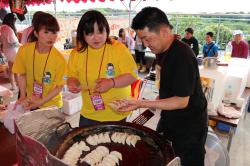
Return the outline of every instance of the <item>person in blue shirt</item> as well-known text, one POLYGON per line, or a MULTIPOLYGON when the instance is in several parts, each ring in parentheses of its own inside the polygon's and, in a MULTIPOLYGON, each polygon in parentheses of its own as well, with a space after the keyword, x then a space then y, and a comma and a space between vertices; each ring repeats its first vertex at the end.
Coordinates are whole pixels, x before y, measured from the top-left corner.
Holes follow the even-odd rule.
POLYGON ((206 43, 207 44, 204 44, 203 48, 203 52, 204 58, 207 57, 217 57, 218 55, 218 46, 213 42, 213 38, 214 34, 211 32, 207 32, 206 35, 206 39, 205 37, 206 43))

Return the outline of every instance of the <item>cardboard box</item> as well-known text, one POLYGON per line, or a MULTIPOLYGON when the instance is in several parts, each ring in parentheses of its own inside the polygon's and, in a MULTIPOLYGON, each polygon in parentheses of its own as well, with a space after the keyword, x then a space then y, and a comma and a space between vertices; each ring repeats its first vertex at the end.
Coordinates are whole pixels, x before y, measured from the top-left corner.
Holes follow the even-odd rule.
POLYGON ((82 99, 81 94, 75 94, 68 92, 64 92, 63 95, 63 112, 68 115, 71 115, 75 113, 80 111, 82 107, 82 99))

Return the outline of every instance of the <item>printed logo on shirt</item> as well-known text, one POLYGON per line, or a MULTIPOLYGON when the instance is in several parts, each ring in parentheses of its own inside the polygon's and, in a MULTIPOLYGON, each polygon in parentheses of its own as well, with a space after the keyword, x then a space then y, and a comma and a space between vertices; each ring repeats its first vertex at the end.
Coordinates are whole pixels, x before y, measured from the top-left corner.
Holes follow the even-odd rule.
POLYGON ((107 78, 111 78, 115 77, 115 72, 114 65, 112 63, 108 63, 106 67, 106 76, 107 78))
POLYGON ((43 83, 47 84, 51 83, 51 73, 49 72, 45 72, 44 75, 43 79, 43 83))
POLYGON ((68 78, 67 74, 66 76, 65 74, 63 77, 63 80, 67 80, 68 78))

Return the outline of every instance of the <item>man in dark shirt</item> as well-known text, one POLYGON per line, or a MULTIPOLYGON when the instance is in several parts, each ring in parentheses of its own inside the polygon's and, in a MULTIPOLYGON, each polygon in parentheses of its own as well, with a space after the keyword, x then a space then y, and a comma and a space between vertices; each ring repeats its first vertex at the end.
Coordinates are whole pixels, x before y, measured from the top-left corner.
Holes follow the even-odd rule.
POLYGON ((132 23, 132 27, 137 33, 138 37, 140 37, 145 46, 149 47, 154 54, 156 54, 158 64, 160 67, 160 82, 159 97, 155 100, 121 100, 116 102, 124 107, 118 109, 118 111, 123 112, 134 110, 138 108, 154 108, 162 110, 160 120, 158 124, 157 131, 162 132, 167 139, 171 141, 176 155, 180 157, 183 166, 204 166, 205 147, 205 143, 207 135, 207 102, 202 90, 197 62, 193 52, 189 46, 178 40, 176 40, 173 34, 167 17, 164 12, 157 8, 153 7, 146 7, 135 16, 132 23))
POLYGON ((185 35, 183 39, 182 37, 182 41, 188 44, 194 52, 196 56, 199 54, 199 48, 197 39, 193 36, 193 34, 194 32, 192 28, 187 28, 185 31, 185 35))

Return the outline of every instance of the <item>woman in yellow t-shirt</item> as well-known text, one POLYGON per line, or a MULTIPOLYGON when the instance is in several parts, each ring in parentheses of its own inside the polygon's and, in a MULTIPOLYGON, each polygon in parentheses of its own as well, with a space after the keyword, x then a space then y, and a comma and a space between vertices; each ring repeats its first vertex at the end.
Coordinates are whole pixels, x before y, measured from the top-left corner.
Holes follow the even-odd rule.
POLYGON ((19 74, 18 83, 20 90, 20 97, 16 104, 21 104, 27 109, 33 109, 50 106, 54 105, 60 108, 62 107, 62 97, 60 93, 65 82, 64 78, 66 69, 66 62, 63 56, 54 46, 54 44, 57 38, 59 30, 59 25, 55 17, 50 14, 46 13, 40 13, 37 17, 34 23, 34 29, 31 34, 30 38, 33 42, 25 44, 20 48, 17 54, 14 64, 13 68, 13 72, 19 74))
POLYGON ((94 125, 106 121, 123 121, 130 113, 120 113, 111 109, 108 104, 114 100, 128 98, 130 94, 130 85, 137 79, 137 68, 133 58, 129 50, 124 45, 117 41, 109 39, 109 35, 110 31, 108 23, 105 17, 99 11, 87 11, 82 17, 78 25, 77 32, 77 48, 72 51, 69 59, 68 74, 69 79, 68 79, 67 83, 69 91, 75 93, 82 92, 83 104, 80 119, 79 126, 94 125))

